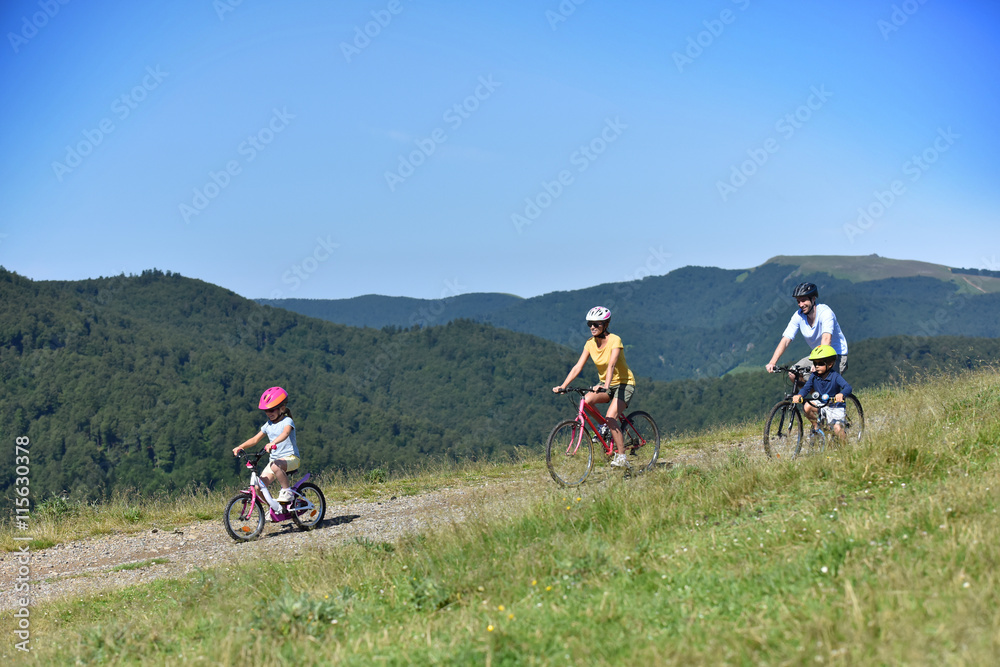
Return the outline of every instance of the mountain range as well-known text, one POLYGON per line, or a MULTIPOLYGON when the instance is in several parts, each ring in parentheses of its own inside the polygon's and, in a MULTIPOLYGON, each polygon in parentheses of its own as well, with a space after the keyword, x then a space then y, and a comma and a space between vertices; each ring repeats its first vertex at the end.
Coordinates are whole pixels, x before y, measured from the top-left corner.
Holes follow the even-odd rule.
MULTIPOLYGON (((739 271, 708 267, 688 267, 630 282, 603 284, 574 291, 554 292, 526 299, 502 293, 466 294, 435 300, 370 295, 338 300, 308 299, 257 300, 262 303, 337 323, 372 328, 426 326, 467 319, 537 336, 580 350, 587 335, 583 317, 592 306, 603 305, 613 310, 612 331, 622 336, 630 365, 639 374, 666 381, 691 378, 719 377, 734 371, 764 366, 797 305, 790 292, 798 282, 815 282, 820 289, 820 302, 832 306, 850 343, 894 335, 1000 337, 1000 277, 975 275, 940 265, 872 256, 855 257, 833 256, 774 257, 758 267, 739 271)), ((803 356, 809 351, 799 337, 787 354, 803 356)))
MULTIPOLYGON (((744 272, 690 266, 659 277, 525 299, 500 295, 464 295, 453 300, 407 302, 405 320, 375 328, 343 325, 255 302, 205 282, 162 271, 76 281, 34 281, 0 268, 0 400, 5 407, 8 438, 29 437, 32 493, 36 502, 64 491, 79 499, 97 498, 125 489, 161 494, 238 482, 242 473, 230 450, 258 431, 263 420, 255 405, 263 389, 278 384, 288 389, 305 465, 311 470, 419 467, 428 461, 510 457, 522 448, 539 451, 551 426, 574 411, 568 399, 550 393, 579 355, 582 314, 594 303, 611 304, 639 385, 633 407, 652 413, 665 438, 725 422, 760 419, 783 392, 781 378, 763 373, 760 347, 769 353, 791 311, 787 293, 798 280, 815 278, 849 331, 869 331, 871 338, 852 338, 850 380, 858 389, 908 379, 916 374, 974 367, 1000 355, 994 276, 969 276, 973 284, 942 275, 894 276, 858 282, 776 261, 744 272), (688 378, 668 381, 651 377, 659 362, 674 369, 688 369, 688 378)), ((13 466, 0 470, 0 492, 14 484, 13 466)), ((597 380, 590 367, 578 383, 597 380)))

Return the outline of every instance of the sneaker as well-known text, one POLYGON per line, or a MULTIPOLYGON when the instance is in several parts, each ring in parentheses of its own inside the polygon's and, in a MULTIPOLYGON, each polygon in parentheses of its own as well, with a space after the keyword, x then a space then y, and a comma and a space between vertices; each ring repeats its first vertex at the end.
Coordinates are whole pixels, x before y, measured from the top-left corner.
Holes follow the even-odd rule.
POLYGON ((610 463, 610 466, 615 467, 628 467, 628 463, 627 459, 624 454, 617 453, 610 463))
POLYGON ((277 502, 281 504, 286 504, 292 501, 293 495, 291 489, 287 488, 282 488, 277 498, 277 502))

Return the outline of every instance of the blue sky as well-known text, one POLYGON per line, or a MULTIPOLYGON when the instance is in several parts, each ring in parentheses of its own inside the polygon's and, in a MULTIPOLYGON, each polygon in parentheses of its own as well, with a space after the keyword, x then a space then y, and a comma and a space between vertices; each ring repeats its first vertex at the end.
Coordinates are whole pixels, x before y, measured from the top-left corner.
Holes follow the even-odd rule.
POLYGON ((750 268, 777 254, 871 254, 1000 271, 1000 129, 1000 7, 996 3, 925 0, 820 3, 717 0, 697 3, 574 1, 487 3, 407 0, 264 2, 257 0, 89 3, 36 0, 4 2, 1 11, 0 81, 4 92, 0 186, 0 264, 32 279, 80 279, 160 268, 223 286, 247 297, 341 298, 372 293, 434 298, 465 292, 504 292, 527 296, 664 273, 686 265, 750 268))

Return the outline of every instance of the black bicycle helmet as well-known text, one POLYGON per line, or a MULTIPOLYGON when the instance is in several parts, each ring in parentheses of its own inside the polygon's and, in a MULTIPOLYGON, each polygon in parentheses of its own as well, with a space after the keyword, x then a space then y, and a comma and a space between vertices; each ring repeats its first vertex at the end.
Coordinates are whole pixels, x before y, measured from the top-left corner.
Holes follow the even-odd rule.
POLYGON ((792 296, 795 298, 808 297, 818 298, 818 289, 816 285, 812 283, 801 283, 794 288, 792 296))

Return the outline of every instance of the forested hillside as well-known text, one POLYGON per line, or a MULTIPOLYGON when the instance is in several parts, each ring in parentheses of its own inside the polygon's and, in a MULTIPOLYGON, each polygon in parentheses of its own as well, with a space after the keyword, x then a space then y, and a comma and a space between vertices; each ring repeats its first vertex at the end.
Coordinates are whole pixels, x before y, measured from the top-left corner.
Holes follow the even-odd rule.
MULTIPOLYGON (((0 270, 0 399, 5 406, 7 439, 27 434, 32 442, 32 488, 37 498, 64 490, 89 498, 119 487, 169 490, 236 480, 239 470, 229 450, 256 432, 262 420, 255 406, 262 390, 277 383, 289 390, 304 458, 311 469, 414 465, 428 456, 459 458, 509 454, 516 446, 540 441, 539 433, 561 414, 551 394, 543 392, 568 368, 568 350, 544 340, 465 321, 438 328, 381 331, 344 327, 261 305, 200 281, 152 271, 139 276, 68 282, 35 282, 0 270)), ((1 477, 4 489, 14 480, 9 466, 1 477)))
MULTIPOLYGON (((78 498, 95 498, 124 487, 155 493, 236 481, 241 473, 229 450, 256 432, 263 420, 255 406, 262 390, 277 383, 289 390, 306 468, 317 470, 411 466, 435 458, 506 457, 523 445, 539 451, 552 425, 574 411, 570 400, 550 393, 579 355, 578 348, 464 319, 440 326, 374 329, 342 326, 258 304, 211 284, 161 272, 70 282, 34 282, 0 268, 0 400, 6 409, 6 439, 27 435, 31 441, 31 485, 36 500, 65 491, 78 498)), ((781 378, 757 369, 724 377, 666 383, 650 380, 631 347, 627 354, 640 379, 633 407, 653 413, 665 437, 719 423, 759 418, 782 394, 781 378)), ((859 389, 931 370, 972 367, 998 357, 998 340, 895 337, 859 342, 852 347, 849 378, 859 389)), ((0 490, 6 491, 14 480, 12 467, 0 474, 0 490)), ((589 366, 578 383, 597 381, 589 366)))
MULTIPOLYGON (((740 366, 761 366, 768 360, 796 304, 790 295, 793 285, 808 280, 820 285, 821 302, 832 305, 852 346, 860 340, 898 335, 1000 337, 1000 280, 987 276, 971 276, 972 283, 938 265, 873 258, 777 258, 748 271, 690 266, 638 281, 606 284, 570 292, 556 292, 524 300, 496 299, 497 295, 465 295, 432 301, 408 300, 402 309, 387 297, 362 297, 367 324, 407 326, 423 319, 421 313, 434 313, 433 324, 443 323, 457 317, 467 317, 516 331, 533 334, 580 349, 587 334, 582 317, 592 305, 604 304, 613 310, 613 331, 623 337, 632 365, 642 374, 661 380, 719 377, 740 366)), ((272 304, 332 321, 345 322, 354 317, 361 303, 352 299, 267 301, 272 304)), ((799 338, 789 352, 804 356, 808 350, 799 338)))

